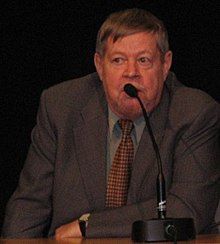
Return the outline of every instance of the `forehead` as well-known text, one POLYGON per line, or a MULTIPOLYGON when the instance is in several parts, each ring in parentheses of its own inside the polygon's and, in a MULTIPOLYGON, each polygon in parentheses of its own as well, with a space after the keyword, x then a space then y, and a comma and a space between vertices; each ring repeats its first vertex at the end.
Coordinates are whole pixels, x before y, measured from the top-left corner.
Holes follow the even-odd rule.
POLYGON ((105 49, 108 54, 120 52, 130 53, 149 52, 154 52, 158 49, 157 46, 157 39, 158 35, 154 33, 142 32, 140 32, 123 37, 119 38, 114 42, 112 37, 110 36, 107 41, 106 43, 106 47, 105 49))

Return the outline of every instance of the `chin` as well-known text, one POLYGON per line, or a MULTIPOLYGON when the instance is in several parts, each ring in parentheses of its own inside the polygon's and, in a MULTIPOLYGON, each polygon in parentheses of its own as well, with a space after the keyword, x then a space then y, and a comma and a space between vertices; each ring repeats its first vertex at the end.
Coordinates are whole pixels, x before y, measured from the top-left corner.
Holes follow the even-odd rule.
POLYGON ((131 107, 131 106, 129 107, 123 107, 123 109, 121 111, 121 116, 125 119, 134 120, 140 117, 141 115, 142 117, 142 112, 140 106, 136 107, 138 106, 131 107))
POLYGON ((139 103, 136 99, 126 98, 128 97, 123 97, 123 99, 121 99, 119 103, 118 103, 112 101, 109 103, 112 111, 119 117, 123 119, 135 120, 137 118, 141 116, 142 116, 142 111, 139 103))

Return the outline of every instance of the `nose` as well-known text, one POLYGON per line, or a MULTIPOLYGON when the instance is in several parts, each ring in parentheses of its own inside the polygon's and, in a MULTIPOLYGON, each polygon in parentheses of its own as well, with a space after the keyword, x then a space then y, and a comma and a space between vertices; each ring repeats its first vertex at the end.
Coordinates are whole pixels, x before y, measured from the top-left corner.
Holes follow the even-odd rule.
POLYGON ((135 61, 128 61, 125 68, 124 73, 123 72, 124 77, 134 79, 134 78, 138 78, 140 75, 137 64, 135 61))

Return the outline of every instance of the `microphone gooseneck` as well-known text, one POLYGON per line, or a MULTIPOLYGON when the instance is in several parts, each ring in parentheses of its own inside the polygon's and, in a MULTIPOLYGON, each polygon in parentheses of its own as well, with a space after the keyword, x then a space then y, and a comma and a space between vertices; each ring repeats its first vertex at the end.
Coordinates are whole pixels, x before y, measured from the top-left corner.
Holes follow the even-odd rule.
POLYGON ((132 240, 136 242, 149 242, 168 241, 173 240, 174 243, 177 243, 177 240, 188 240, 195 239, 196 233, 193 218, 166 218, 166 198, 165 181, 162 168, 162 164, 158 146, 155 140, 150 123, 147 113, 141 100, 138 95, 138 90, 131 84, 126 84, 124 87, 124 91, 131 97, 135 98, 139 101, 146 124, 153 146, 156 155, 157 161, 158 170, 157 183, 157 208, 158 218, 145 221, 141 220, 135 221, 132 225, 132 240))
POLYGON ((166 198, 165 181, 162 168, 162 164, 158 146, 155 140, 147 113, 141 100, 138 95, 138 91, 137 90, 132 84, 129 83, 124 86, 124 90, 128 96, 135 98, 138 100, 141 107, 144 118, 148 129, 149 133, 157 159, 158 172, 157 181, 157 206, 158 218, 161 219, 165 219, 166 217, 166 198))

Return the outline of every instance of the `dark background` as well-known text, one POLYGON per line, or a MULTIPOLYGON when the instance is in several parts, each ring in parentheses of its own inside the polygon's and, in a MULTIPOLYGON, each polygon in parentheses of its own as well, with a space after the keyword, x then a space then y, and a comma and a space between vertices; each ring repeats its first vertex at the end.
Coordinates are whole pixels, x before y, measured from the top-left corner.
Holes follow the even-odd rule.
POLYGON ((0 77, 1 81, 0 114, 1 128, 0 184, 0 227, 3 221, 5 204, 15 188, 17 183, 19 174, 24 162, 30 142, 30 134, 34 125, 40 96, 43 89, 65 80, 82 76, 94 71, 93 58, 95 47, 96 34, 102 22, 111 12, 127 8, 136 7, 144 8, 149 10, 165 22, 170 36, 170 46, 174 56, 172 69, 184 84, 204 90, 220 102, 220 89, 217 62, 219 58, 217 54, 219 50, 217 37, 219 33, 219 22, 217 18, 219 14, 219 1, 184 0, 132 1, 127 0, 123 1, 115 0, 108 1, 70 0, 63 1, 47 0, 25 1, 1 1, 0 43, 1 53, 0 61, 1 67, 0 77))

